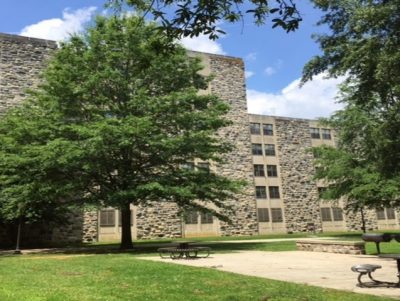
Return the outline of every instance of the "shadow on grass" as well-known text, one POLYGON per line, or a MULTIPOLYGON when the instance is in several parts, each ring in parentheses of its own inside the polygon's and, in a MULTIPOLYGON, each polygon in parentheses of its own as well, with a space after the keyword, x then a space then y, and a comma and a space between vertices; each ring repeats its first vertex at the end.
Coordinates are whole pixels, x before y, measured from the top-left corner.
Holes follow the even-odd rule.
MULTIPOLYGON (((134 249, 123 250, 119 248, 119 243, 84 245, 62 248, 55 248, 31 250, 22 250, 22 254, 94 254, 107 254, 128 253, 133 255, 148 256, 156 256, 160 253, 157 252, 158 248, 167 247, 175 247, 180 242, 174 241, 164 241, 160 242, 146 241, 142 241, 138 242, 134 242, 134 249)), ((296 249, 294 241, 270 242, 241 242, 239 241, 234 243, 230 242, 203 242, 193 242, 190 246, 203 246, 211 248, 211 253, 225 253, 243 251, 292 251, 296 249)), ((0 252, 0 256, 15 256, 12 250, 0 252)))

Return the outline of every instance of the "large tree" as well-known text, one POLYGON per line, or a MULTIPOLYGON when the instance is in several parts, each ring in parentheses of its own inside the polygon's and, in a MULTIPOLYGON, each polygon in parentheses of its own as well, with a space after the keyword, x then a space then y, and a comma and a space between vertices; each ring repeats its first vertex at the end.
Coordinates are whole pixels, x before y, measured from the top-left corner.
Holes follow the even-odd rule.
POLYGON ((329 26, 331 33, 316 37, 324 53, 313 58, 304 68, 303 81, 307 81, 317 74, 325 72, 332 77, 344 75, 346 79, 341 88, 341 93, 338 98, 346 107, 325 121, 338 131, 338 149, 323 148, 319 149, 318 169, 317 177, 329 180, 329 189, 325 196, 334 198, 342 196, 346 196, 354 208, 366 205, 370 207, 389 206, 400 206, 400 200, 400 120, 400 1, 371 0, 314 0, 315 5, 326 13, 319 24, 329 26))
MULTIPOLYGON (((112 17, 108 19, 99 17, 94 26, 81 36, 73 36, 68 42, 62 43, 44 74, 43 83, 33 94, 28 103, 12 112, 13 118, 22 124, 16 127, 19 131, 26 129, 23 135, 31 138, 14 140, 16 134, 11 126, 0 132, 7 146, 7 137, 22 150, 27 162, 13 162, 14 166, 4 166, 0 172, 6 171, 19 177, 23 176, 21 167, 28 171, 30 185, 37 185, 42 188, 36 192, 39 200, 42 196, 56 197, 58 202, 71 202, 75 204, 95 203, 120 209, 122 214, 122 248, 131 248, 130 205, 147 205, 153 202, 174 202, 181 208, 207 211, 226 221, 225 199, 233 197, 243 183, 233 181, 202 168, 192 169, 182 167, 194 158, 219 163, 222 155, 232 147, 215 133, 230 123, 222 116, 228 112, 229 106, 214 95, 200 95, 198 91, 207 87, 209 79, 198 74, 202 67, 199 59, 188 57, 184 49, 174 44, 171 38, 155 30, 155 25, 147 24, 139 17, 112 17), (39 175, 36 182, 34 176, 37 170, 39 175)), ((3 186, 23 190, 21 182, 17 180, 13 182, 2 182, 3 186)), ((13 156, 14 148, 4 146, 5 156, 13 156)), ((27 202, 33 200, 27 195, 27 202)))
POLYGON ((152 1, 144 0, 107 0, 107 5, 114 8, 119 12, 123 10, 123 6, 127 5, 133 8, 137 14, 143 17, 151 16, 159 22, 159 27, 170 36, 177 38, 197 36, 201 34, 208 36, 211 39, 216 39, 225 32, 219 28, 220 23, 225 22, 233 23, 238 22, 244 22, 246 16, 250 16, 256 25, 262 25, 267 21, 268 17, 273 16, 272 22, 274 27, 280 27, 288 32, 296 30, 302 20, 300 13, 297 8, 294 0, 255 0, 251 1, 235 0, 218 0, 212 1, 190 0, 181 1, 173 0, 156 0, 152 1))

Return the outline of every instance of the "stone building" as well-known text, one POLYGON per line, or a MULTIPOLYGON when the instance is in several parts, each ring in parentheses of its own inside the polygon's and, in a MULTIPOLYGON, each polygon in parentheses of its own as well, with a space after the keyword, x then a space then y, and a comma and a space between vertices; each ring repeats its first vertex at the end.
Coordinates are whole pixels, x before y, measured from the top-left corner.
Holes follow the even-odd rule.
MULTIPOLYGON (((182 237, 207 236, 252 235, 274 233, 290 233, 308 231, 336 231, 359 230, 361 226, 359 214, 346 215, 340 202, 335 204, 323 202, 318 198, 318 190, 324 186, 312 179, 314 170, 310 148, 322 143, 334 145, 335 138, 333 132, 318 125, 317 121, 289 118, 247 114, 244 71, 243 61, 239 58, 195 52, 189 52, 193 56, 199 56, 204 64, 204 75, 213 74, 214 77, 206 92, 214 93, 229 103, 231 107, 227 117, 232 121, 231 125, 219 133, 222 138, 233 143, 236 147, 234 151, 226 155, 224 163, 217 166, 211 164, 211 168, 217 172, 236 179, 242 179, 254 184, 246 187, 242 193, 228 203, 234 208, 235 215, 231 216, 232 223, 228 224, 206 214, 188 213, 184 220, 178 212, 178 208, 173 204, 166 204, 148 207, 133 207, 132 230, 134 238, 182 237)), ((56 42, 5 34, 0 34, 0 116, 10 107, 18 104, 25 96, 25 89, 35 87, 39 80, 39 76, 51 54, 57 47, 56 42)), ((69 241, 100 241, 117 240, 120 236, 119 212, 110 207, 99 211, 77 212, 68 217, 71 225, 60 228, 47 228, 28 232, 27 236, 44 240, 69 241)), ((387 208, 382 211, 366 213, 368 228, 375 229, 398 228, 399 222, 397 213, 387 208)), ((0 241, 5 238, 0 227, 0 241)), ((208 163, 195 161, 199 165, 208 163)))

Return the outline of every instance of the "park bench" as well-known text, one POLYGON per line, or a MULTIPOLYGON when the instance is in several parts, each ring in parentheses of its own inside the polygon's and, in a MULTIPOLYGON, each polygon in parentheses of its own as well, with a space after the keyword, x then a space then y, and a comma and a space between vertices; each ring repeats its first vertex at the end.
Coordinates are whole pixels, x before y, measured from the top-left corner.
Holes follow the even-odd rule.
POLYGON ((176 245, 178 246, 172 247, 166 247, 160 248, 156 251, 158 251, 161 258, 181 259, 186 258, 186 259, 205 258, 209 256, 212 248, 206 247, 194 246, 187 242, 183 242, 176 245))

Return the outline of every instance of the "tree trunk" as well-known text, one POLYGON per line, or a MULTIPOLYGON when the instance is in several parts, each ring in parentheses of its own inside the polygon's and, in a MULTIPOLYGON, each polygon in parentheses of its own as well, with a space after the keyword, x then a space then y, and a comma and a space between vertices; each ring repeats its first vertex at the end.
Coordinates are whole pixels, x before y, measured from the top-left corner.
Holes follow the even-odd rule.
POLYGON ((121 240, 120 249, 133 249, 132 237, 131 230, 131 216, 130 203, 125 204, 120 207, 121 212, 121 229, 122 231, 121 236, 121 240))
POLYGON ((366 233, 366 223, 364 213, 364 211, 362 207, 360 210, 361 215, 362 227, 361 226, 363 233, 366 233))

